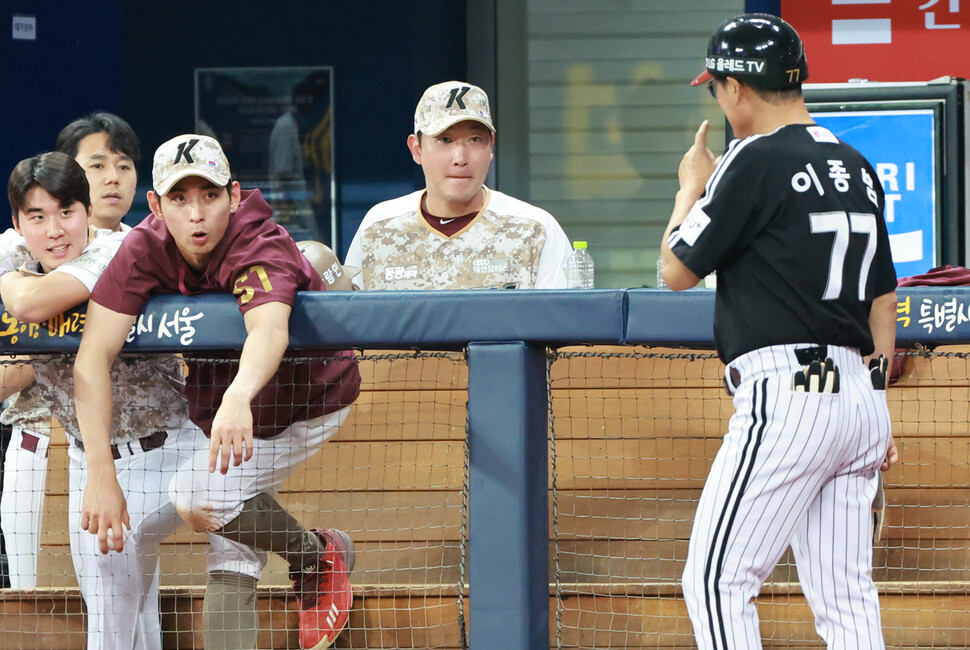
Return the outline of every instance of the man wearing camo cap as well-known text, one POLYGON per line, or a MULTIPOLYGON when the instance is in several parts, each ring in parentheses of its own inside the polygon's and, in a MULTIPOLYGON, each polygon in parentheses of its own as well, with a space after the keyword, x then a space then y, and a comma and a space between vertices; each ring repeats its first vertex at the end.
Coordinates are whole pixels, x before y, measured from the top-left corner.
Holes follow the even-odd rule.
POLYGON ((486 94, 482 89, 462 81, 449 81, 429 87, 420 99, 414 117, 414 131, 406 140, 413 159, 424 171, 426 189, 376 205, 365 216, 347 252, 346 265, 363 269, 353 280, 360 288, 398 290, 427 289, 520 288, 566 288, 564 265, 571 246, 559 223, 547 212, 483 185, 494 153, 495 131, 486 94))

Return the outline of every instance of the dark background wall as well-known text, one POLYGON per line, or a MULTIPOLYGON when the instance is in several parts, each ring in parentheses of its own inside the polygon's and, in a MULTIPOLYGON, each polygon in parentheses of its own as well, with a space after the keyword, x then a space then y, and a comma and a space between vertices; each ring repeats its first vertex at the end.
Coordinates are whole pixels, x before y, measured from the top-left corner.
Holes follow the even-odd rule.
MULTIPOLYGON (((494 7, 510 5, 499 0, 361 0, 357 2, 216 0, 205 3, 173 0, 160 5, 139 0, 100 0, 81 4, 72 0, 1 0, 0 80, 5 91, 0 113, 4 134, 0 155, 0 174, 3 178, 18 160, 51 148, 60 128, 79 115, 100 109, 116 112, 128 119, 141 137, 144 159, 140 167, 140 193, 133 214, 148 213, 143 194, 149 187, 151 155, 159 143, 178 133, 194 130, 194 69, 200 67, 271 66, 334 66, 335 75, 335 175, 337 183, 338 251, 343 252, 365 211, 377 202, 421 186, 422 179, 405 146, 416 101, 426 86, 451 78, 465 79, 489 89, 505 137, 498 158, 528 157, 527 142, 516 136, 514 114, 527 104, 524 80, 501 103, 494 54, 510 51, 493 43, 510 29, 496 31, 494 7), (36 15, 38 25, 36 41, 11 40, 8 29, 14 14, 36 15)), ((746 0, 745 10, 779 13, 781 0, 746 0)), ((504 164, 514 177, 522 165, 504 164)), ((514 178, 501 185, 515 192, 514 178)), ((521 22, 513 16, 511 28, 521 22)))
MULTIPOLYGON (((0 77, 3 93, 0 103, 0 123, 3 135, 0 150, 0 174, 5 184, 10 170, 21 159, 52 149, 61 128, 82 113, 100 108, 122 112, 124 88, 122 73, 121 0, 104 0, 88 3, 75 3, 68 0, 2 0, 0 18, 0 77), (13 14, 34 15, 37 21, 37 40, 13 40, 10 35, 13 14)), ((9 221, 0 217, 0 226, 6 227, 9 221)))
POLYGON ((419 169, 413 162, 404 142, 412 127, 413 109, 423 90, 432 83, 466 76, 466 3, 452 0, 368 0, 354 3, 277 0, 273 2, 170 0, 162 5, 138 0, 102 0, 82 4, 67 0, 3 0, 0 29, 9 30, 13 13, 37 16, 37 41, 11 41, 8 31, 0 32, 0 77, 6 101, 0 103, 0 123, 4 124, 5 146, 0 147, 0 169, 5 175, 20 159, 52 148, 58 131, 73 118, 100 108, 119 113, 131 123, 143 143, 143 160, 139 170, 139 200, 132 212, 147 214, 142 192, 150 187, 150 160, 156 146, 172 136, 194 130, 194 69, 202 67, 278 66, 333 66, 335 79, 335 166, 341 251, 349 241, 365 211, 375 203, 424 185, 419 169))
POLYGON ((199 2, 195 0, 169 0, 161 13, 156 3, 124 0, 122 17, 123 37, 124 114, 140 136, 148 151, 178 133, 194 130, 194 69, 204 67, 286 66, 334 66, 335 83, 335 171, 337 186, 340 251, 345 251, 365 211, 375 203, 423 185, 423 180, 404 143, 413 126, 413 110, 423 90, 430 84, 466 75, 465 3, 452 0, 370 0, 359 2, 307 2, 303 0, 275 0, 271 2, 199 2))

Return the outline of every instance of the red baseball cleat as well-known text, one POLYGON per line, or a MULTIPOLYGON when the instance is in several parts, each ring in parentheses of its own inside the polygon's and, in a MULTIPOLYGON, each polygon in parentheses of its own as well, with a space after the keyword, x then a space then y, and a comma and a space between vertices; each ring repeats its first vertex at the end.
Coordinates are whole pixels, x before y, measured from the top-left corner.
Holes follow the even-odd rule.
POLYGON ((305 650, 323 650, 330 647, 347 623, 352 602, 352 590, 348 579, 355 562, 355 550, 351 538, 344 532, 336 529, 312 530, 319 536, 325 547, 317 562, 306 567, 300 573, 291 573, 297 598, 300 604, 299 623, 301 648, 305 650))

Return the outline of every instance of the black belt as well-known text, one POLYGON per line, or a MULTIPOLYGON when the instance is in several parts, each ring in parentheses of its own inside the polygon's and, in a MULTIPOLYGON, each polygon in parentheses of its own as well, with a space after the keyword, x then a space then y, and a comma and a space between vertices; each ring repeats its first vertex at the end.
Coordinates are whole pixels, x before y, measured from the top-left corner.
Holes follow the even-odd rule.
MULTIPOLYGON (((149 435, 141 438, 136 441, 145 453, 163 446, 168 436, 167 430, 159 430, 149 435)), ((121 458, 121 453, 117 444, 112 444, 111 449, 113 459, 117 460, 121 458)), ((83 443, 79 438, 71 437, 73 445, 84 452, 84 447, 83 443)), ((129 452, 133 453, 131 446, 131 442, 125 443, 128 447, 129 452)))
POLYGON ((824 362, 828 355, 828 350, 826 345, 820 345, 804 348, 796 348, 794 352, 796 359, 801 365, 805 366, 809 365, 812 361, 824 362))
MULTIPOLYGON (((819 345, 801 348, 797 348, 793 350, 798 363, 807 366, 813 361, 824 362, 828 355, 828 349, 827 345, 819 345)), ((724 381, 725 388, 729 395, 734 395, 736 391, 740 386, 742 378, 739 370, 731 365, 728 370, 728 374, 725 376, 724 381)))

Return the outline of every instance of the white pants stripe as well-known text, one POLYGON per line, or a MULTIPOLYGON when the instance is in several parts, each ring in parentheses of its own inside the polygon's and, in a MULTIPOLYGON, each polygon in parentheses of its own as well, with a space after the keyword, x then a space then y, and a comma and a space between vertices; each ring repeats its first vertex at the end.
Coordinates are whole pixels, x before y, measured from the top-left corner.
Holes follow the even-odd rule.
POLYGON ((4 537, 11 587, 15 589, 28 589, 37 587, 37 574, 48 467, 48 457, 49 437, 14 426, 4 460, 3 491, 0 501, 0 524, 4 537), (36 449, 28 450, 23 443, 24 433, 36 441, 36 449))
POLYGON ((695 517, 684 576, 684 592, 698 647, 721 650, 762 647, 754 598, 789 545, 793 550, 802 587, 816 617, 816 630, 829 648, 884 648, 877 593, 872 579, 871 506, 879 470, 889 442, 890 424, 884 391, 875 391, 858 351, 829 346, 827 352, 839 368, 841 383, 839 394, 793 392, 792 374, 803 367, 793 350, 807 346, 771 346, 746 354, 730 364, 726 377, 736 370, 741 379, 734 396, 735 413, 702 492, 695 517))

